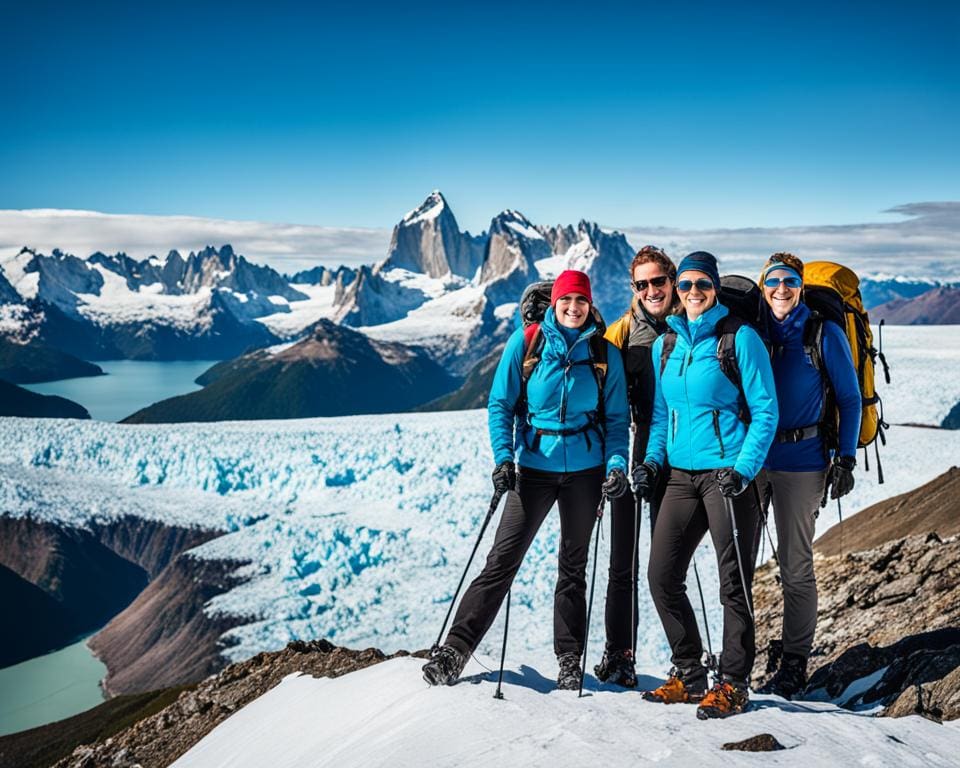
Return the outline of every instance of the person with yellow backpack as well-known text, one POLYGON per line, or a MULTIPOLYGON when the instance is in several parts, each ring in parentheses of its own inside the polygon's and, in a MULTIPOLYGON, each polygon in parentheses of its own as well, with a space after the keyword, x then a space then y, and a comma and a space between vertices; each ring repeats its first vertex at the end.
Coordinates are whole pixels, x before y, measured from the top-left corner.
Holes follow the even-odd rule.
POLYGON ((861 391, 848 340, 843 328, 812 310, 804 301, 804 263, 791 253, 775 253, 765 264, 759 281, 765 303, 762 315, 771 349, 771 360, 780 415, 775 439, 764 463, 766 484, 763 494, 768 503, 772 500, 778 543, 777 550, 784 601, 781 654, 774 676, 757 692, 791 699, 801 693, 807 684, 806 668, 816 629, 818 596, 813 564, 813 539, 819 507, 827 495, 836 500, 852 491, 861 426, 861 391))

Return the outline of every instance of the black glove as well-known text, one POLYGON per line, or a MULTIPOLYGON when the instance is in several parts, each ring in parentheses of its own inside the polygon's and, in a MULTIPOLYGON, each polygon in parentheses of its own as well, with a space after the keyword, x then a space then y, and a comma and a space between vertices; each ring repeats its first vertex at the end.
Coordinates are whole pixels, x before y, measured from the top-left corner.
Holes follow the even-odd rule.
POLYGON ((509 491, 515 490, 516 484, 516 473, 514 463, 507 461, 497 465, 492 474, 492 481, 496 492, 502 495, 509 491))
POLYGON ((724 496, 732 498, 741 494, 747 487, 749 482, 733 468, 725 468, 717 471, 717 480, 720 491, 724 496))
POLYGON ((856 459, 852 456, 836 456, 828 472, 827 483, 830 487, 830 499, 837 499, 846 495, 854 488, 855 482, 853 471, 856 466, 856 459))
POLYGON ((634 467, 632 474, 632 480, 634 489, 641 497, 645 501, 649 502, 652 498, 655 490, 660 469, 656 463, 652 462, 645 462, 634 467))
POLYGON ((621 469, 615 469, 610 472, 602 486, 602 490, 605 496, 610 499, 618 498, 624 495, 630 488, 626 475, 621 469))

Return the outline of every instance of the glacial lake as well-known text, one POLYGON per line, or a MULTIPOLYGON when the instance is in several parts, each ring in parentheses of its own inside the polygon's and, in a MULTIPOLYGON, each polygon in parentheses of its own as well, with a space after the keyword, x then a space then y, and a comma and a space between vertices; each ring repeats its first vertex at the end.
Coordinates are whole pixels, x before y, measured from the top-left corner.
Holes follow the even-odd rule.
POLYGON ((116 422, 149 405, 167 398, 201 389, 193 380, 218 361, 144 361, 116 360, 112 361, 94 361, 108 374, 103 376, 75 378, 37 384, 21 385, 34 392, 46 395, 58 395, 83 405, 90 413, 92 419, 104 421, 116 422))
POLYGON ((107 674, 106 666, 96 658, 87 646, 85 638, 72 645, 0 670, 0 736, 6 735, 60 720, 90 709, 105 701, 98 682, 107 674))

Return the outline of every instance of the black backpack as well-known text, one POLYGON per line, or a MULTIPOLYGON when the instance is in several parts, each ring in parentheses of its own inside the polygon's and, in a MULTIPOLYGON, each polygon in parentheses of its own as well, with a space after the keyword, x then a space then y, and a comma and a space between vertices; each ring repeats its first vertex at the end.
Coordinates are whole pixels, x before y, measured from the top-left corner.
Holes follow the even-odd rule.
MULTIPOLYGON (((738 416, 746 425, 752 420, 743 390, 741 375, 736 356, 735 337, 740 328, 747 325, 757 331, 760 338, 764 340, 764 335, 761 331, 761 310, 762 294, 757 284, 749 278, 738 275, 727 275, 722 277, 718 300, 729 310, 728 314, 717 323, 716 332, 718 339, 716 354, 721 371, 739 391, 738 406, 738 416)), ((674 330, 670 329, 664 333, 660 361, 660 374, 662 375, 669 357, 675 347, 677 335, 674 330)))

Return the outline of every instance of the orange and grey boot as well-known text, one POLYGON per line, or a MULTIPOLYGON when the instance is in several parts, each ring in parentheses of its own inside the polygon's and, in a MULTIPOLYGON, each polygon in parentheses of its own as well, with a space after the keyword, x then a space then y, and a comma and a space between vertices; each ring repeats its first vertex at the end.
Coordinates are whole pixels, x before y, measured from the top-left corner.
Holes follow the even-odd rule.
POLYGON ((682 670, 675 667, 671 669, 668 679, 664 684, 653 690, 643 692, 642 696, 647 701, 666 704, 687 703, 698 703, 706 693, 707 685, 707 668, 699 666, 682 670))
POLYGON ((725 677, 715 683, 713 687, 702 699, 697 710, 697 717, 702 720, 727 717, 743 712, 749 704, 749 691, 745 682, 725 677))

